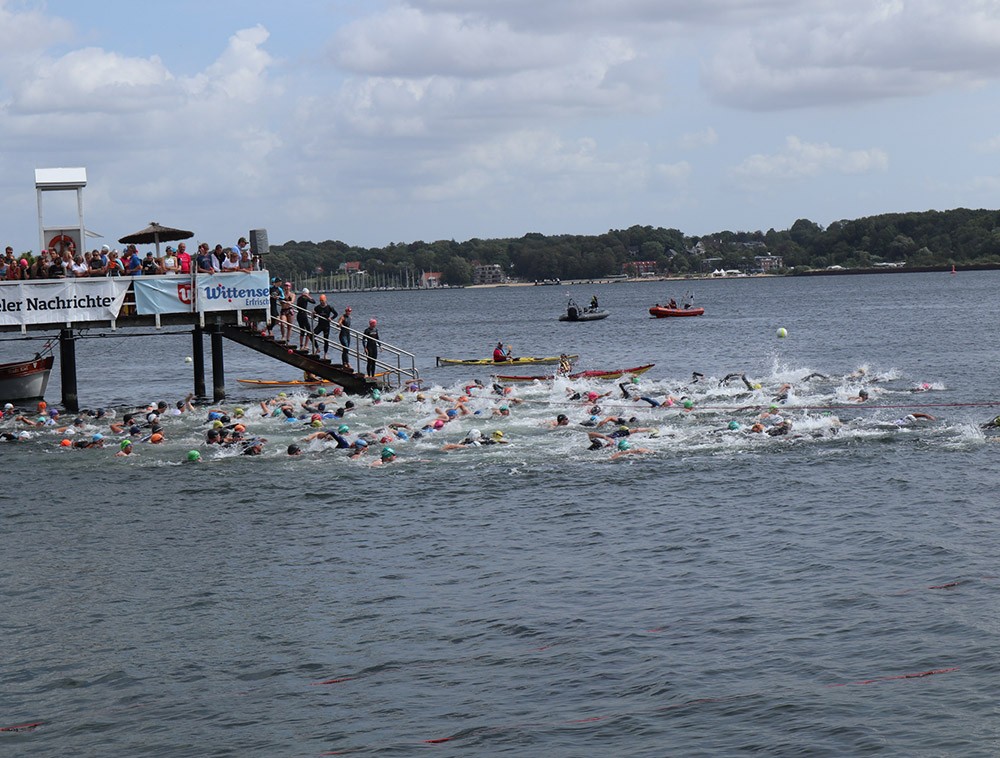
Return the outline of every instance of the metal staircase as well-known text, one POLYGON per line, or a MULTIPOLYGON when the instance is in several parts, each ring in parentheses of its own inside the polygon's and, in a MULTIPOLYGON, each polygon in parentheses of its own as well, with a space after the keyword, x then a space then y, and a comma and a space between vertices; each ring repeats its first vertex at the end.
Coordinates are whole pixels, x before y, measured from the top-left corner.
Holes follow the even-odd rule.
MULTIPOLYGON (((333 362, 321 356, 317 342, 311 332, 301 330, 294 322, 291 327, 293 340, 297 337, 313 350, 302 349, 262 331, 248 321, 242 325, 222 325, 220 329, 223 336, 233 341, 299 369, 305 373, 336 383, 352 394, 370 394, 373 389, 381 390, 419 382, 419 375, 415 366, 415 355, 379 340, 379 357, 376 361, 376 376, 364 376, 368 357, 362 348, 364 334, 351 329, 351 344, 347 348, 349 357, 354 361, 353 366, 333 362)), ((334 338, 330 343, 329 351, 335 356, 340 357, 342 345, 334 338)))

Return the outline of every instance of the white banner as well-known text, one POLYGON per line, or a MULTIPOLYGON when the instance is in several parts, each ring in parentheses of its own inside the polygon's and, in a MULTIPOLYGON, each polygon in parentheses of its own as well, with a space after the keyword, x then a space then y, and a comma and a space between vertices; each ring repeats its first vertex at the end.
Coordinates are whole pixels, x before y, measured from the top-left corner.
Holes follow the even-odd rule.
POLYGON ((223 311, 257 309, 267 309, 269 305, 269 275, 267 271, 255 271, 251 273, 198 274, 195 281, 197 294, 196 307, 197 311, 223 311))
POLYGON ((193 285, 190 276, 169 275, 152 277, 138 277, 133 280, 136 306, 138 315, 150 315, 172 313, 192 313, 192 297, 193 285))
POLYGON ((130 281, 114 278, 103 278, 8 282, 0 283, 0 325, 15 326, 26 324, 64 324, 69 322, 110 321, 118 318, 130 281))

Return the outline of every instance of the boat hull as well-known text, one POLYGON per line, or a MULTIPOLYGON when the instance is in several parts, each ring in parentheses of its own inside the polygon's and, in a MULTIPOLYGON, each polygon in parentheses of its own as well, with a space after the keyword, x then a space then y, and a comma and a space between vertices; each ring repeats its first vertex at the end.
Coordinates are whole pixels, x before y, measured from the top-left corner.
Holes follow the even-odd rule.
MULTIPOLYGON (((510 366, 556 364, 561 360, 561 356, 548 356, 546 357, 527 357, 515 358, 508 361, 498 362, 491 359, 452 359, 437 357, 436 362, 438 366, 455 365, 480 366, 502 366, 506 367, 510 366)), ((580 355, 567 355, 568 359, 572 362, 578 359, 580 355)))
POLYGON ((649 308, 649 313, 656 318, 685 317, 701 316, 704 312, 704 308, 670 308, 659 306, 654 306, 649 308))
MULTIPOLYGON (((638 376, 648 371, 656 364, 647 364, 642 366, 622 369, 608 370, 588 370, 562 375, 571 380, 592 378, 599 379, 617 379, 627 375, 638 376)), ((544 381, 555 379, 556 375, 523 376, 515 375, 496 375, 495 377, 498 381, 509 382, 521 382, 544 381)))
POLYGON ((566 313, 559 316, 559 321, 575 322, 578 321, 589 321, 600 320, 608 317, 610 312, 601 308, 580 310, 571 307, 566 313))
POLYGON ((40 400, 44 397, 54 359, 53 355, 28 361, 0 364, 0 402, 9 402, 14 403, 19 401, 40 400))

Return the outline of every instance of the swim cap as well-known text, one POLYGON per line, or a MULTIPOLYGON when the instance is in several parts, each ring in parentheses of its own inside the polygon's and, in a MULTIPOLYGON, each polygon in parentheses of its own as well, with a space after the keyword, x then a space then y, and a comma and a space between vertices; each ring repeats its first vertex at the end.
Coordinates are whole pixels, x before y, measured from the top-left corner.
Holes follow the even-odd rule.
POLYGON ((287 449, 287 455, 296 455, 301 453, 301 449, 298 445, 294 444, 290 444, 287 449))
POLYGON ((151 434, 150 441, 152 444, 156 444, 162 442, 164 438, 162 434, 158 433, 151 434))
POLYGON ((624 451, 630 449, 631 446, 628 440, 624 439, 620 439, 617 444, 617 450, 624 451))
POLYGON ((393 448, 386 446, 381 450, 381 457, 383 461, 391 457, 395 456, 395 452, 393 448))
POLYGON ((731 420, 728 424, 728 429, 733 430, 737 430, 741 427, 740 426, 738 422, 734 420, 731 420))
POLYGON ((365 448, 369 445, 365 440, 361 439, 357 439, 354 443, 354 447, 359 448, 365 448))
POLYGON ((130 439, 125 439, 120 442, 120 449, 124 450, 127 447, 131 447, 132 443, 130 439))
POLYGON ((458 415, 458 411, 455 409, 448 409, 445 414, 451 418, 453 418, 458 415))
POLYGON ((47 403, 44 401, 39 401, 37 407, 39 411, 44 411, 47 407, 47 403))
POLYGON ((685 400, 683 403, 683 407, 688 410, 692 408, 693 408, 694 404, 693 401, 689 400, 685 400))
POLYGON ((241 433, 246 431, 246 427, 242 424, 236 424, 234 427, 234 431, 237 432, 241 433))
POLYGON ((311 291, 307 288, 304 288, 301 290, 302 294, 308 295, 310 292, 311 291))
POLYGON ((211 411, 208 415, 208 420, 213 421, 221 418, 221 413, 217 411, 211 411))
POLYGON ((568 419, 566 415, 564 414, 558 414, 556 418, 557 422, 567 421, 568 419))
POLYGON ((377 401, 381 399, 381 393, 379 389, 376 388, 372 390, 371 395, 373 399, 377 401))
POLYGON ((327 390, 323 387, 319 387, 317 390, 317 394, 321 396, 325 395, 327 390))
POLYGON ((443 427, 444 423, 444 421, 440 419, 438 419, 433 422, 433 425, 432 425, 434 429, 439 429, 443 427))
POLYGON ((238 407, 234 409, 233 415, 238 418, 239 418, 245 415, 245 410, 242 408, 238 407))
POLYGON ((104 439, 104 435, 100 433, 94 433, 91 438, 93 442, 98 442, 103 440, 104 439))
POLYGON ((201 460, 201 455, 199 451, 195 450, 189 450, 186 457, 188 461, 192 462, 201 460))
POLYGON ((57 409, 53 408, 48 411, 49 415, 49 416, 54 418, 59 415, 59 413, 57 409))
POLYGON ((492 437, 497 440, 502 438, 505 436, 504 435, 503 431, 499 430, 494 430, 492 433, 492 437))
POLYGON ((467 438, 471 440, 478 441, 482 437, 480 430, 474 428, 469 430, 467 434, 467 438))
POLYGON ((598 392, 592 391, 588 391, 587 396, 588 400, 592 402, 597 399, 599 396, 598 392))
POLYGON ((509 408, 507 405, 503 405, 499 407, 499 411, 503 412, 508 411, 509 413, 509 408))
POLYGON ((217 419, 217 420, 213 421, 212 424, 212 428, 217 429, 223 428, 224 426, 223 422, 222 421, 217 419))
POLYGON ((13 404, 8 402, 9 403, 5 403, 4 408, 5 410, 9 410, 14 408, 13 404))
POLYGON ((349 433, 350 429, 347 424, 342 424, 338 426, 337 432, 340 434, 345 434, 349 433))
POLYGON ((406 441, 409 439, 409 435, 405 431, 401 430, 397 430, 396 433, 397 438, 401 440, 406 441))
POLYGON ((758 390, 762 388, 762 386, 760 383, 756 383, 752 386, 754 390, 758 390))
POLYGON ((65 438, 61 440, 60 445, 63 447, 68 447, 72 446, 72 444, 71 440, 65 438))
POLYGON ((369 322, 369 326, 373 327, 377 325, 377 321, 375 318, 371 318, 369 322))
POLYGON ((23 440, 31 438, 31 434, 26 430, 21 430, 23 431, 18 432, 17 438, 23 440))
POLYGON ((279 392, 278 395, 279 398, 283 398, 287 397, 287 394, 286 393, 282 391, 283 392, 279 392))
POLYGON ((318 419, 316 420, 312 420, 309 425, 313 428, 321 428, 322 426, 322 421, 318 419))
POLYGON ((319 413, 313 413, 310 418, 311 421, 316 422, 314 421, 319 421, 322 419, 322 415, 319 413))

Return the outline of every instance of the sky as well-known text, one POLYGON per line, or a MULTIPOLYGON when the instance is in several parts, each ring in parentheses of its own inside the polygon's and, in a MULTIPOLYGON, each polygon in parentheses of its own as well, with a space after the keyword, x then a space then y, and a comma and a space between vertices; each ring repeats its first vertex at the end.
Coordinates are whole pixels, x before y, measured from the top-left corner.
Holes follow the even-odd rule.
MULTIPOLYGON (((1000 207, 1000 0, 398 0, 212 0, 148 3, 131 0, 0 0, 0 243, 37 251, 39 243, 34 168, 86 167, 89 182, 83 194, 86 226, 110 244, 153 221, 194 231, 197 241, 232 244, 251 229, 266 229, 270 242, 336 240, 367 247, 422 240, 519 237, 525 234, 597 234, 638 224, 678 229, 689 235, 788 228, 802 217, 826 226, 835 221, 892 212, 1000 207)), ((43 200, 46 226, 76 220, 75 195, 48 193, 43 200)))

